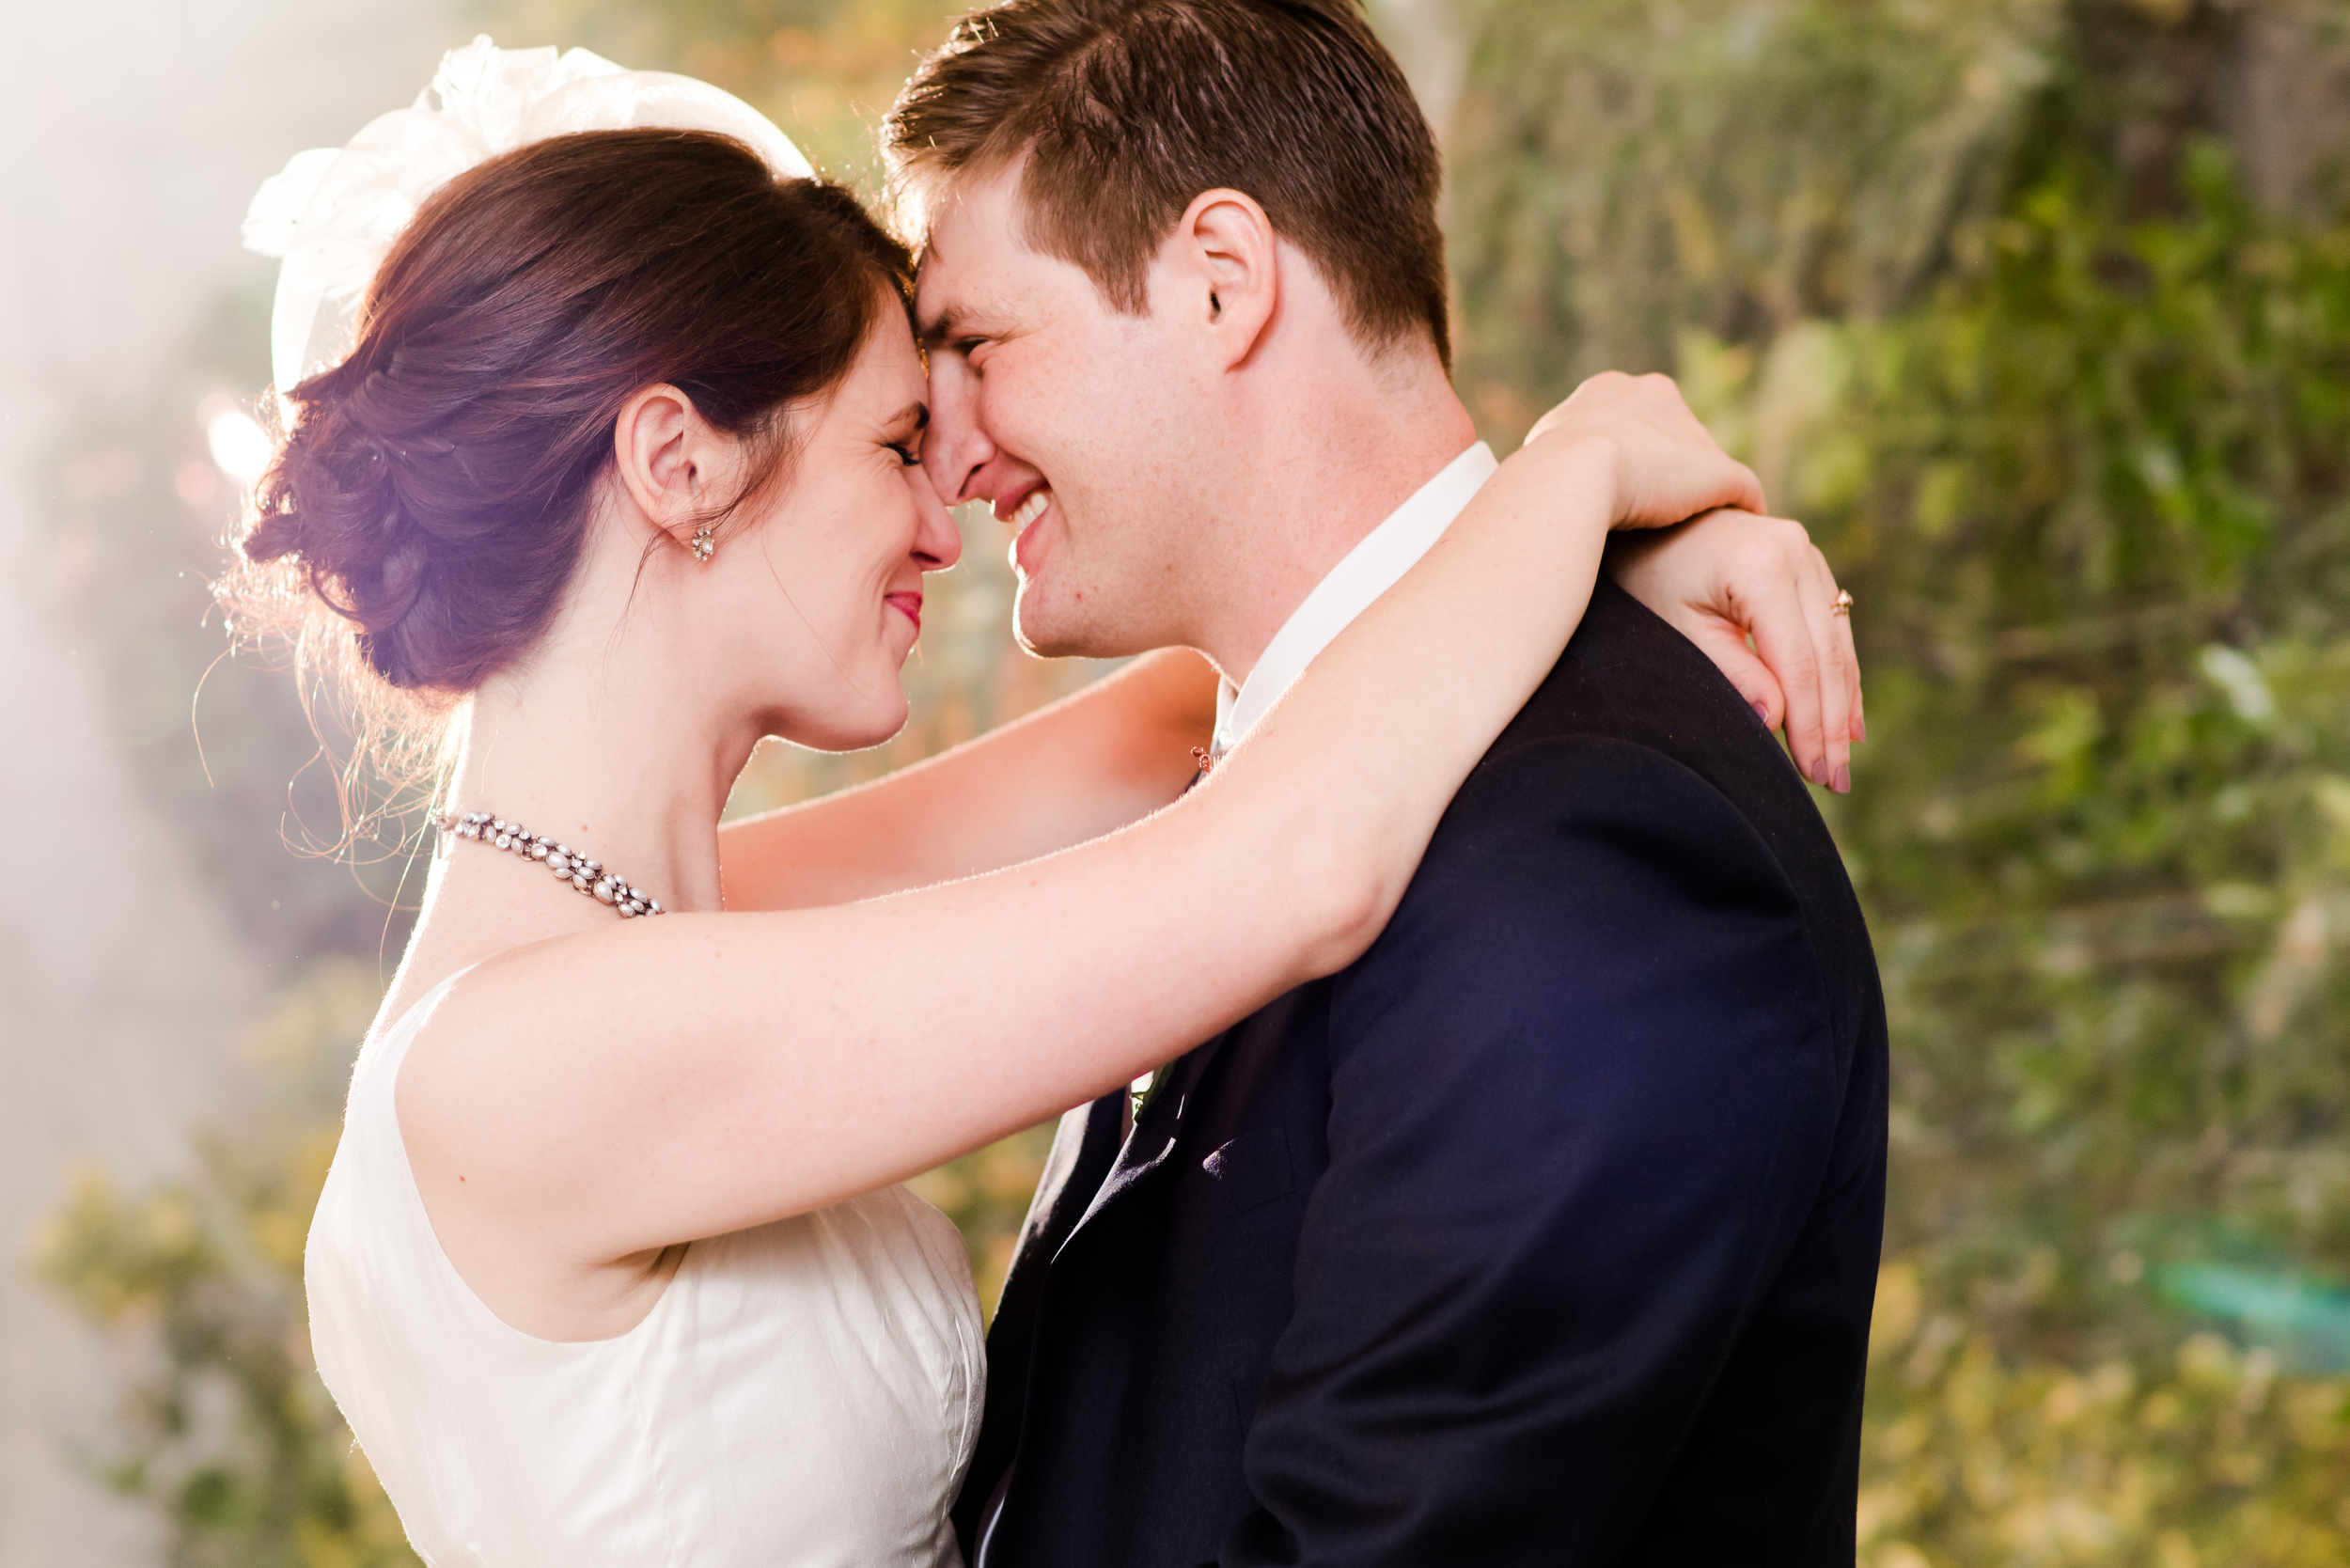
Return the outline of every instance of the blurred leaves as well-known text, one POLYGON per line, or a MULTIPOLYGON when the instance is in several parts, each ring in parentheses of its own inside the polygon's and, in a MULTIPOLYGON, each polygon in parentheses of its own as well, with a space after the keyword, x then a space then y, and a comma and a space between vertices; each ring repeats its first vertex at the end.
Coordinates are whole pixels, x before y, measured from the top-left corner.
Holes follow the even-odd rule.
MULTIPOLYGON (((2288 7, 1942 4, 1853 0, 1556 8, 1491 0, 1453 140, 1466 395, 1501 436, 1600 364, 1673 368, 1720 438, 1757 466, 1779 509, 1805 520, 1855 595, 1872 723, 1851 798, 1825 803, 1871 915, 1894 1027, 1893 1185, 1864 1480, 1863 1558, 1881 1565, 2343 1561, 2350 1439, 2324 1310, 2350 1267, 2350 989, 2338 955, 2350 927, 2350 214, 2339 199, 2283 208, 2252 201, 2240 108, 2340 59, 2350 7, 2299 6, 2300 56, 2248 48, 2288 7)), ((2340 140, 2342 109, 2297 131, 2340 140)))
POLYGON ((392 1510, 316 1375, 309 1353, 300 1278, 308 1224, 338 1135, 341 1083, 381 994, 368 970, 352 960, 330 960, 314 966, 282 995, 247 1043, 271 1095, 263 1136, 206 1141, 200 1179, 128 1196, 100 1169, 77 1172, 68 1200, 36 1240, 37 1269, 88 1320, 107 1329, 134 1371, 120 1450, 91 1461, 116 1489, 152 1501, 169 1521, 169 1560, 178 1568, 388 1568, 415 1562, 392 1510))
POLYGON ((1668 368, 1681 325, 1736 341, 1762 338, 1806 317, 1884 312, 1907 301, 1938 265, 1953 224, 1997 197, 1994 170, 2018 133, 2016 107, 2044 80, 2061 9, 2053 0, 1662 4, 1609 0, 1562 7, 1528 0, 1459 0, 1476 42, 1451 135, 1452 229, 1465 378, 1478 384, 1480 417, 1512 433, 1595 370, 1668 368))
POLYGON ((2144 1365, 2115 1358, 2082 1367, 2012 1356, 1965 1316, 1927 1309, 1916 1270, 1896 1262, 1880 1278, 1859 1524, 1860 1561, 1874 1568, 1914 1568, 1939 1560, 2045 1566, 2124 1563, 2177 1568, 2220 1563, 2319 1568, 2350 1560, 2350 1379, 2280 1379, 2276 1356, 2264 1350, 2241 1351, 2211 1332, 2188 1335, 2171 1355, 2144 1365))
POLYGON ((972 7, 942 0, 672 0, 661 6, 614 4, 612 0, 470 0, 467 11, 505 47, 584 46, 633 69, 679 71, 712 82, 757 105, 782 125, 820 171, 874 197, 883 186, 874 131, 921 55, 942 41, 952 20, 972 7))

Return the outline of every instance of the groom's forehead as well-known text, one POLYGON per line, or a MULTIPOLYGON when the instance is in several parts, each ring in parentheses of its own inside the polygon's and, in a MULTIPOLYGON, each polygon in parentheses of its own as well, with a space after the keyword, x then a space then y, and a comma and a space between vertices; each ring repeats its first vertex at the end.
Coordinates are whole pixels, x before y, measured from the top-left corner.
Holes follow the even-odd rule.
POLYGON ((1022 302, 1034 291, 1010 274, 1026 255, 1025 247, 994 245, 970 224, 944 221, 944 213, 923 237, 917 255, 915 290, 917 336, 928 346, 965 336, 983 336, 1022 315, 1022 302))
POLYGON ((973 334, 974 329, 1003 314, 999 288, 990 287, 987 279, 957 267, 952 258, 927 246, 917 266, 916 281, 916 330, 919 340, 928 348, 973 334))
POLYGON ((916 255, 915 290, 917 337, 927 344, 956 331, 972 307, 965 298, 970 281, 954 265, 960 246, 956 245, 947 210, 934 202, 923 215, 921 230, 912 243, 916 255))

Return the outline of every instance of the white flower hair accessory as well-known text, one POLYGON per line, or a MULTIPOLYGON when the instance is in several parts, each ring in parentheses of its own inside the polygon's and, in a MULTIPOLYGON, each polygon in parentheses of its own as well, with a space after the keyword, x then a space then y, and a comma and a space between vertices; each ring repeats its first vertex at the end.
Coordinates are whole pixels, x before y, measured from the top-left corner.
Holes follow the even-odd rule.
POLYGON ((272 321, 273 379, 281 393, 339 362, 351 352, 358 306, 382 260, 424 200, 449 180, 495 155, 537 140, 577 132, 650 127, 713 132, 743 141, 780 177, 809 177, 814 170, 784 133, 751 105, 706 83, 671 73, 627 71, 582 49, 500 50, 485 36, 446 54, 415 105, 379 116, 342 148, 304 150, 258 189, 242 228, 246 248, 282 260, 272 321))

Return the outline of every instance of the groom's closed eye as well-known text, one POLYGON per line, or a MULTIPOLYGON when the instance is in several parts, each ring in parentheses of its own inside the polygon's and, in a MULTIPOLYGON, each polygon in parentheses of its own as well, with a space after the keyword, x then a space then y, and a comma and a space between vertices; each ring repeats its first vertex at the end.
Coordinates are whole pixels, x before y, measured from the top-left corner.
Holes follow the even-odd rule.
POLYGON ((993 341, 989 336, 968 330, 963 321, 948 313, 919 335, 919 346, 929 354, 946 353, 954 355, 968 362, 973 354, 993 341))

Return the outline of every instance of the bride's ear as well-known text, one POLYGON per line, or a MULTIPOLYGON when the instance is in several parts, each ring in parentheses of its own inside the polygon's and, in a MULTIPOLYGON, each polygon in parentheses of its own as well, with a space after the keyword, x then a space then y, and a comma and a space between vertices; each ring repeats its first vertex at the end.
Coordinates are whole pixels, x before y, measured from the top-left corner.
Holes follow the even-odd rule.
POLYGON ((1153 288, 1174 286, 1176 305, 1185 321, 1204 330, 1214 361, 1226 368, 1239 365, 1250 355, 1272 319, 1278 297, 1277 241, 1272 224, 1260 204, 1243 192, 1220 188, 1200 194, 1190 203, 1162 256, 1162 274, 1153 288))
POLYGON ((697 524, 704 494, 710 488, 710 467, 716 455, 716 435, 700 416, 687 395, 672 385, 657 384, 636 393, 622 406, 615 424, 615 455, 619 479, 635 508, 650 525, 670 534, 678 544, 686 545, 697 524))

